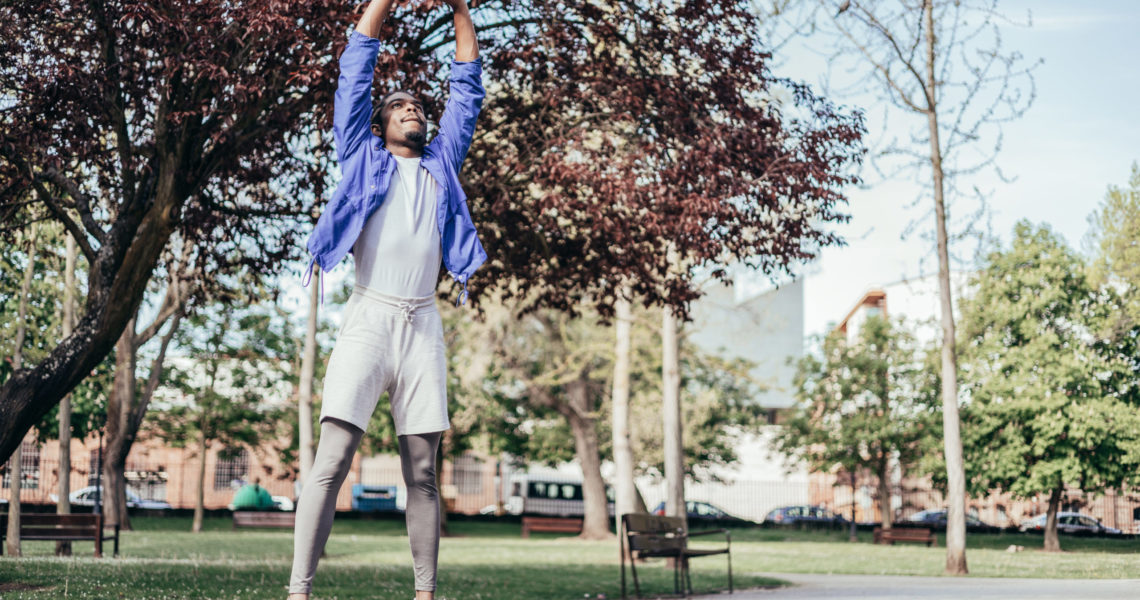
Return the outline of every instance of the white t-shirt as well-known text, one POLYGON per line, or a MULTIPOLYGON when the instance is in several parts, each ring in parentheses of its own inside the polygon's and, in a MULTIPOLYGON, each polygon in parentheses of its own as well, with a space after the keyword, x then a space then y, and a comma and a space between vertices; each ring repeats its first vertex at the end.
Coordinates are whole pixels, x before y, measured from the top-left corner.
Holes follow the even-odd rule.
POLYGON ((353 248, 357 284, 387 295, 408 298, 431 296, 435 291, 442 259, 441 241, 436 219, 438 184, 425 168, 420 167, 420 158, 405 158, 393 156, 397 166, 383 203, 367 220, 353 248))

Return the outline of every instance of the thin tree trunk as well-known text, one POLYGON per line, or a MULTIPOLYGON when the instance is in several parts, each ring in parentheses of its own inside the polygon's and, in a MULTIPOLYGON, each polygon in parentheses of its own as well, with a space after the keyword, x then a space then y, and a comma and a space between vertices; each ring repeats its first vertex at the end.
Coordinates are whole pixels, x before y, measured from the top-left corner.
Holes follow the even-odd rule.
POLYGON ((620 535, 621 515, 634 513, 637 493, 634 480, 634 465, 631 445, 629 420, 630 410, 629 392, 630 388, 630 355, 632 320, 632 312, 630 302, 623 297, 616 302, 614 379, 612 393, 612 438, 613 452, 616 471, 614 484, 616 497, 615 508, 615 524, 620 535))
POLYGON ((853 543, 857 541, 856 501, 857 479, 856 473, 853 470, 850 474, 851 500, 851 511, 849 527, 849 541, 853 543))
POLYGON ((1061 547, 1059 541, 1057 526, 1057 518, 1061 497, 1063 493, 1063 486, 1059 486, 1051 492, 1047 512, 1046 524, 1044 534, 1044 551, 1049 552, 1061 552, 1061 547))
POLYGON ((21 507, 20 501, 22 474, 21 464, 22 458, 22 442, 11 455, 8 463, 9 479, 10 483, 9 490, 8 516, 6 538, 6 552, 9 557, 20 557, 22 554, 19 534, 21 523, 20 519, 21 507))
POLYGON ((312 410, 312 394, 316 360, 316 335, 318 319, 319 297, 318 290, 322 276, 317 265, 313 266, 314 279, 310 295, 310 309, 300 375, 298 402, 299 449, 300 467, 298 477, 302 484, 306 481, 314 460, 312 410))
POLYGON ((204 494, 207 452, 207 441, 204 422, 206 417, 203 415, 199 430, 198 450, 199 458, 198 481, 192 527, 192 532, 197 533, 202 530, 204 514, 204 494))
POLYGON ((129 516, 127 512, 125 470, 129 449, 130 415, 136 395, 136 359, 137 347, 135 337, 136 319, 131 318, 116 344, 115 367, 112 391, 108 398, 106 430, 107 442, 103 466, 104 474, 103 492, 104 496, 104 518, 107 525, 119 525, 122 530, 130 530, 129 516))
POLYGON ((892 526, 891 490, 890 479, 890 464, 889 459, 884 457, 880 462, 878 471, 878 493, 879 507, 881 515, 881 526, 883 530, 890 530, 892 526))
POLYGON ((684 457, 680 400, 679 347, 676 318, 670 308, 664 307, 662 313, 663 317, 662 325, 663 363, 662 369, 663 385, 664 465, 666 484, 666 515, 686 519, 687 515, 684 497, 684 457))
POLYGON ((948 505, 946 539, 947 550, 945 573, 958 575, 968 573, 965 543, 965 479, 957 391, 955 329, 953 310, 944 191, 944 182, 937 110, 937 83, 935 75, 935 41, 933 14, 933 0, 924 0, 924 20, 926 51, 927 114, 930 140, 936 222, 942 333, 942 386, 944 449, 947 472, 948 505))
MULTIPOLYGON (((10 497, 8 507, 8 518, 6 538, 7 556, 18 557, 22 555, 19 533, 20 525, 22 478, 22 451, 23 439, 16 446, 9 460, 10 497)), ((32 224, 28 237, 27 261, 21 286, 18 309, 17 329, 12 363, 13 373, 22 369, 22 349, 26 335, 28 298, 35 268, 37 232, 35 224, 32 224)))
POLYGON ((583 474, 583 497, 584 509, 583 526, 580 538, 585 539, 609 539, 612 535, 609 529, 608 501, 605 491, 605 484, 601 474, 601 459, 596 420, 590 407, 588 381, 584 375, 566 386, 568 408, 564 411, 569 423, 575 440, 576 452, 583 474))
MULTIPOLYGON (((70 502, 71 438, 71 396, 69 392, 61 401, 58 414, 59 444, 58 487, 57 514, 71 514, 70 502)), ((63 307, 62 338, 66 339, 73 333, 75 321, 75 274, 77 258, 77 246, 74 238, 68 233, 66 237, 65 281, 63 307)), ((56 554, 62 556, 71 556, 72 550, 71 541, 56 541, 56 554)))

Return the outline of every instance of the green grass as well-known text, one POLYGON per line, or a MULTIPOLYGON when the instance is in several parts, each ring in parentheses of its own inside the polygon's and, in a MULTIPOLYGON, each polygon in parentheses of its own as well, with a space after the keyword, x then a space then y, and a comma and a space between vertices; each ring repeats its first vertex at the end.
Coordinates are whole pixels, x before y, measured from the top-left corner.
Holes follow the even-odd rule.
MULTIPOLYGON (((284 599, 292 552, 292 531, 273 530, 231 531, 229 518, 207 519, 204 533, 191 535, 189 518, 134 518, 135 531, 123 533, 120 559, 93 560, 91 543, 75 543, 76 557, 66 559, 54 558, 52 542, 24 542, 25 559, 0 559, 0 599, 130 598, 284 599)), ((620 596, 617 542, 586 542, 553 534, 537 534, 528 540, 520 539, 518 524, 452 521, 454 535, 441 541, 440 597, 455 600, 576 600, 603 594, 612 599, 620 596)), ((738 588, 768 586, 782 583, 762 574, 783 572, 918 575, 941 575, 945 556, 942 538, 934 549, 917 545, 873 546, 868 532, 860 532, 860 543, 847 543, 846 532, 749 529, 733 531, 733 565, 738 588)), ((408 599, 412 597, 410 555, 402 521, 341 519, 335 522, 326 553, 316 574, 313 599, 408 599)), ((1042 537, 1024 534, 971 534, 968 539, 971 575, 1005 577, 1090 578, 1140 577, 1140 540, 1062 537, 1063 554, 1040 552, 1042 537), (1009 545, 1025 546, 1023 552, 1005 552, 1009 545)), ((693 588, 704 593, 725 587, 723 556, 693 560, 693 588)), ((653 560, 639 570, 651 595, 671 592, 671 570, 653 560)))
MULTIPOLYGON (((291 567, 292 532, 287 530, 230 530, 230 519, 208 519, 201 534, 189 534, 189 518, 133 518, 134 531, 122 533, 120 559, 94 560, 91 542, 74 543, 75 558, 54 558, 54 542, 23 542, 24 558, 0 560, 0 599, 95 598, 163 599, 186 598, 283 600, 291 567)), ((439 597, 454 600, 581 599, 602 594, 611 599, 620 597, 617 542, 587 542, 552 534, 536 534, 527 540, 521 539, 519 525, 453 521, 451 529, 455 536, 441 540, 439 597)), ((337 520, 314 580, 314 599, 385 599, 408 600, 413 596, 411 559, 403 521, 337 520)), ((709 592, 726 587, 725 561, 720 557, 692 561, 693 585, 696 591, 709 592)), ((662 561, 652 561, 638 570, 647 594, 664 594, 672 591, 672 569, 665 569, 662 561)), ((780 586, 779 580, 736 570, 737 587, 780 586)))

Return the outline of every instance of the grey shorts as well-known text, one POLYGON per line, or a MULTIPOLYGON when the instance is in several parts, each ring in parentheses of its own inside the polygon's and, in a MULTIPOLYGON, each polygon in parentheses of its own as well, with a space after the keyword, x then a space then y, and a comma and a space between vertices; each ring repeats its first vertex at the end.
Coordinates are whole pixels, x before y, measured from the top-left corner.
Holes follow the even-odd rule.
POLYGON ((441 319, 433 296, 422 298, 401 298, 385 295, 357 285, 345 307, 343 320, 325 373, 320 421, 330 417, 346 421, 365 431, 382 393, 387 391, 397 435, 409 435, 448 430, 446 386, 446 356, 441 319))

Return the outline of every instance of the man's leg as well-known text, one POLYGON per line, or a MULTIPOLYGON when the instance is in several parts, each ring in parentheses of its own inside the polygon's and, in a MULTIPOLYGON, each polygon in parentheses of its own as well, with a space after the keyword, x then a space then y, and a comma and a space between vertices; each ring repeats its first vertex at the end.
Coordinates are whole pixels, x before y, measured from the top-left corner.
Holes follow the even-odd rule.
POLYGON ((335 512, 336 496, 351 466, 353 457, 363 434, 359 428, 344 421, 328 418, 322 422, 321 433, 312 469, 303 486, 296 510, 294 561, 289 587, 289 600, 306 600, 311 590, 312 578, 330 532, 335 512))
POLYGON ((440 531, 440 512, 439 497, 436 480, 436 458, 442 432, 399 436, 399 450, 403 475, 407 489, 406 520, 414 567, 416 600, 429 600, 434 599, 440 531))

